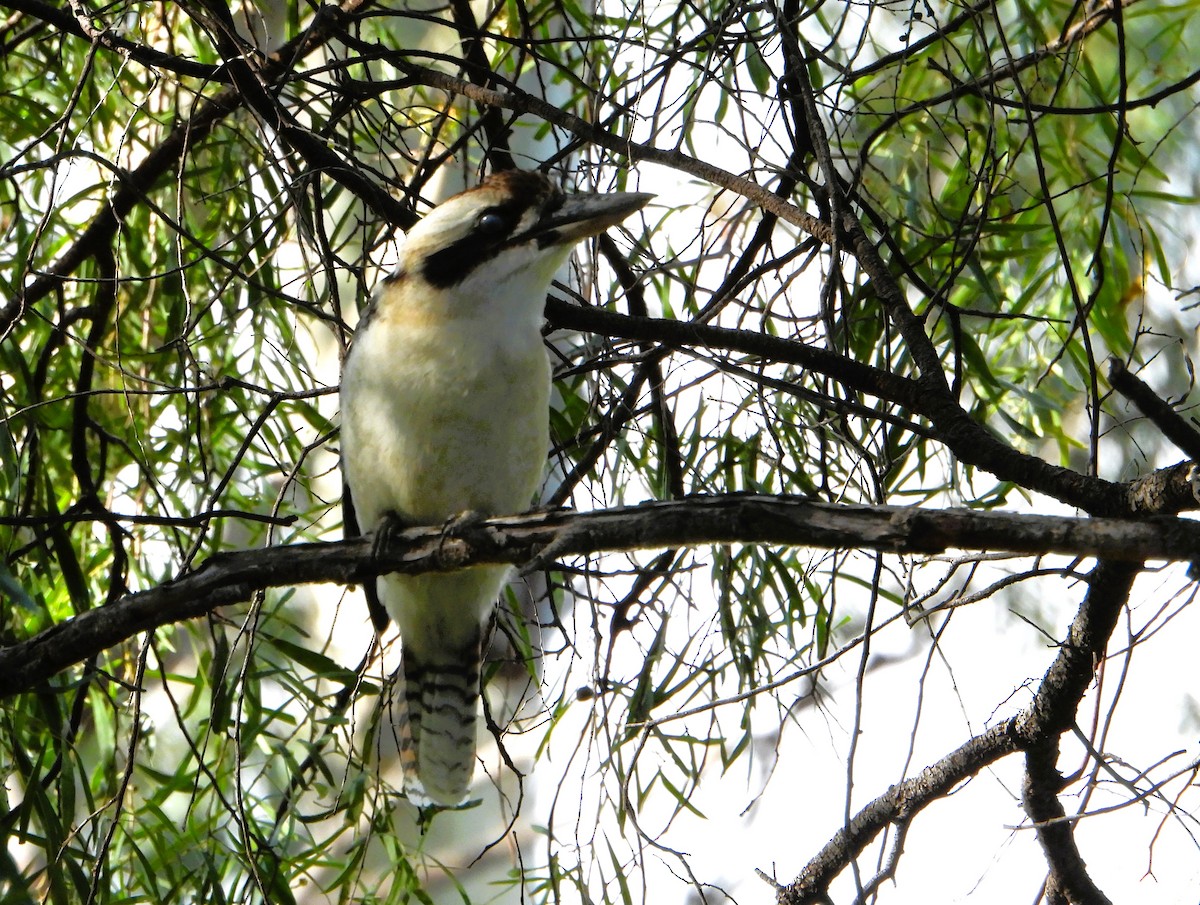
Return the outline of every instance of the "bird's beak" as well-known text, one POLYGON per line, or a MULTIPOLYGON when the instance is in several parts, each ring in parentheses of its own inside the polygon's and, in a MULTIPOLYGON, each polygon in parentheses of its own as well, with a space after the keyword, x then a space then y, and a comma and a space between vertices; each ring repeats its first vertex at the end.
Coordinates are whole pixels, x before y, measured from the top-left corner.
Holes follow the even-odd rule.
POLYGON ((622 193, 594 194, 581 193, 566 195, 560 207, 546 213, 531 231, 538 239, 539 245, 543 247, 576 242, 601 233, 643 207, 655 196, 647 193, 622 193))

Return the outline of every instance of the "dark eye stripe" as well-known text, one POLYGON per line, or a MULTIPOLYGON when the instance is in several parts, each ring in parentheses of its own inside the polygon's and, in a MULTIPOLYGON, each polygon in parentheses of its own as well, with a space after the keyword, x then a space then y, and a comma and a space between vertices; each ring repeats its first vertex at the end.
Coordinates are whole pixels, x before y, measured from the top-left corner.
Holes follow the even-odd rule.
MULTIPOLYGON (((510 194, 508 199, 481 211, 471 232, 450 245, 428 256, 421 266, 421 274, 434 288, 445 289, 458 284, 477 268, 491 260, 508 246, 524 215, 533 208, 541 215, 553 211, 563 204, 563 196, 542 174, 520 171, 509 171, 492 177, 488 184, 504 184, 510 194), (496 228, 495 218, 499 218, 502 228, 496 228)), ((538 238, 539 248, 554 243, 538 238)))
POLYGON ((491 260, 502 251, 513 234, 522 216, 530 207, 530 199, 520 200, 514 199, 484 210, 480 216, 471 232, 450 245, 428 256, 422 265, 422 274, 432 286, 442 289, 452 287, 463 280, 475 269, 491 260), (494 228, 498 219, 501 228, 494 228))
POLYGON ((433 286, 440 289, 452 287, 463 280, 474 270, 494 258, 505 247, 504 243, 512 229, 505 231, 498 236, 473 232, 444 248, 428 256, 424 261, 421 268, 424 278, 433 286))

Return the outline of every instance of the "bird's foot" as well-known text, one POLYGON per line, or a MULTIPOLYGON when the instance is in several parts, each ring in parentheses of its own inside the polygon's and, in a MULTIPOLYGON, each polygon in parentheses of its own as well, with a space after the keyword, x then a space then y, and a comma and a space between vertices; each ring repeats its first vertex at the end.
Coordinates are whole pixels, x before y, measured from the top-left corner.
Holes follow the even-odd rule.
POLYGON ((478 510, 466 510, 446 519, 441 528, 441 534, 439 548, 444 548, 445 542, 460 532, 468 531, 478 526, 488 518, 488 514, 478 510))
POLYGON ((378 558, 395 539, 397 535, 412 526, 395 511, 389 510, 383 514, 376 527, 373 534, 372 551, 373 557, 378 558))
POLYGON ((443 524, 441 529, 443 537, 461 531, 476 527, 488 518, 488 514, 478 510, 465 510, 447 519, 443 524))
POLYGON ((461 532, 467 531, 478 526, 489 517, 487 513, 475 510, 467 510, 445 519, 441 527, 437 551, 439 559, 450 565, 454 565, 456 560, 461 558, 463 552, 457 548, 452 548, 452 552, 447 553, 447 544, 451 541, 461 532))

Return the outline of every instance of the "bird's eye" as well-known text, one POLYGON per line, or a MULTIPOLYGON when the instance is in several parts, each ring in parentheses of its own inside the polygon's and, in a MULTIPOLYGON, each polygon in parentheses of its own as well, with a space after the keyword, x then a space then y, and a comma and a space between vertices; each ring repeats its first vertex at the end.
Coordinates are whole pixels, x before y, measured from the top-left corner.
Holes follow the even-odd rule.
POLYGON ((476 222, 476 230, 483 235, 491 237, 496 237, 504 234, 508 228, 507 220, 499 214, 494 212, 484 212, 478 218, 476 222))

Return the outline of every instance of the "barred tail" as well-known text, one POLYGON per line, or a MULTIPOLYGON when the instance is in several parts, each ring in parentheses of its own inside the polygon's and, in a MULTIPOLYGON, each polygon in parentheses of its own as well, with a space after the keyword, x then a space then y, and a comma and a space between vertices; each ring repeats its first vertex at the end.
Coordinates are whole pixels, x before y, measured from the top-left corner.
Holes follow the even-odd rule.
POLYGON ((410 798, 420 805, 431 804, 452 807, 462 803, 467 797, 475 763, 476 729, 480 692, 480 650, 478 641, 445 662, 426 663, 406 649, 403 653, 403 682, 398 691, 400 710, 397 726, 400 738, 400 754, 405 776, 405 789, 410 798))

